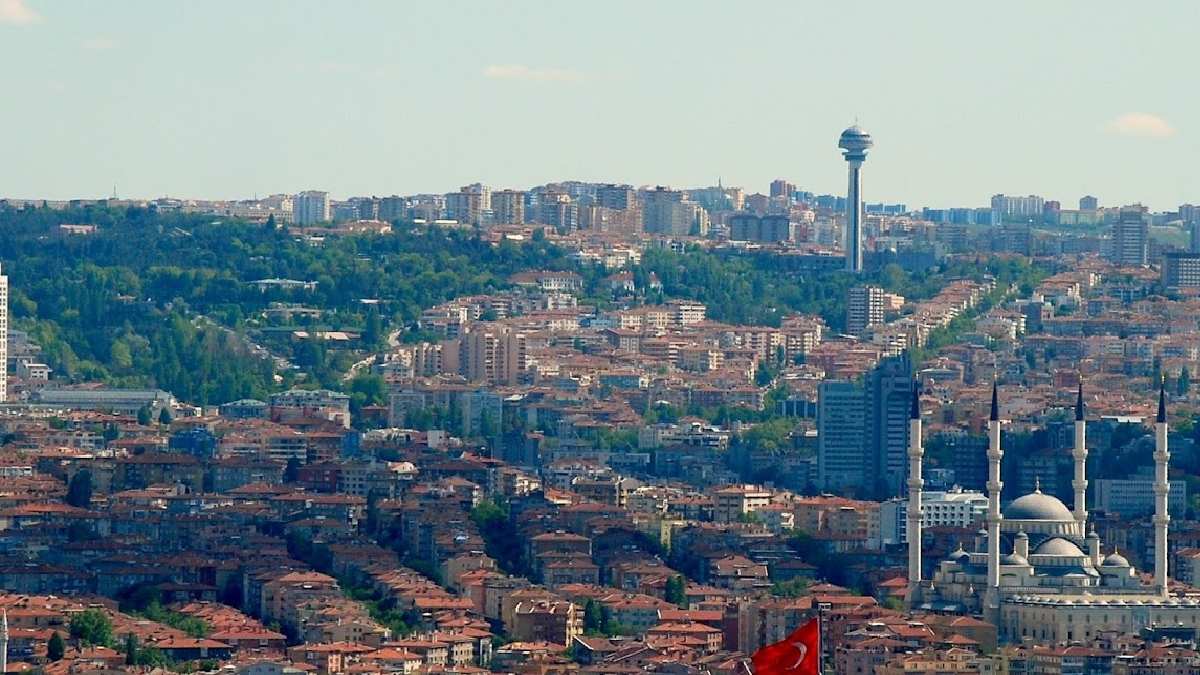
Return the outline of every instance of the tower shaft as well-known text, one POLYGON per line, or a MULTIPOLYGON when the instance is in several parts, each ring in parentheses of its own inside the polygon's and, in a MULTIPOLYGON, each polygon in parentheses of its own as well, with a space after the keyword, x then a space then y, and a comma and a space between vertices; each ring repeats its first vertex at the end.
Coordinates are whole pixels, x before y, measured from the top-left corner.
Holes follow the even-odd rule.
POLYGON ((1079 536, 1083 536, 1086 531, 1087 514, 1086 495, 1088 482, 1086 478, 1086 461, 1087 457, 1086 440, 1086 422, 1081 419, 1076 419, 1074 427, 1074 447, 1072 452, 1074 461, 1074 477, 1072 484, 1075 496, 1074 511, 1075 519, 1079 526, 1079 536))
POLYGON ((845 244, 846 268, 849 272, 859 273, 863 271, 862 233, 862 218, 861 181, 860 172, 863 161, 858 159, 848 159, 848 187, 847 191, 845 244))
POLYGON ((909 596, 912 600, 922 579, 922 535, 923 513, 922 497, 923 485, 922 462, 923 455, 922 438, 922 424, 919 416, 910 420, 910 433, 908 453, 909 461, 909 476, 908 481, 909 499, 906 513, 908 545, 908 568, 909 596))
POLYGON ((1170 518, 1168 510, 1168 499, 1170 488, 1168 477, 1168 464, 1170 456, 1168 449, 1168 425, 1164 418, 1155 424, 1155 480, 1154 484, 1155 512, 1153 519, 1155 537, 1154 572, 1154 586, 1159 593, 1165 596, 1167 592, 1168 578, 1168 548, 1167 537, 1170 518))
POLYGON ((988 424, 989 446, 987 453, 989 478, 986 486, 988 491, 987 536, 987 587, 985 600, 988 610, 998 608, 999 596, 1000 526, 1001 522, 1000 499, 1003 484, 1001 480, 1001 462, 1003 454, 1000 443, 1001 429, 1000 420, 994 415, 988 424))

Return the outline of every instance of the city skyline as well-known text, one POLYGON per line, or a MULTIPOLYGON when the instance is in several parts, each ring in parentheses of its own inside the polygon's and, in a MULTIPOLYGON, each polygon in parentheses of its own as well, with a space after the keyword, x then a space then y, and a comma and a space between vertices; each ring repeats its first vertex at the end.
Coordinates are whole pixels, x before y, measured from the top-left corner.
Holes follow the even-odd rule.
POLYGON ((685 187, 723 183, 757 191, 779 176, 817 193, 842 193, 842 160, 829 136, 857 120, 878 139, 864 201, 936 206, 984 204, 992 193, 1040 194, 1067 204, 1088 193, 1108 205, 1141 202, 1162 210, 1198 200, 1200 182, 1185 170, 1200 141, 1187 122, 1200 112, 1200 100, 1160 65, 1182 61, 1197 7, 1174 2, 1152 18, 1132 8, 1024 4, 1000 16, 947 3, 914 10, 880 3, 855 18, 855 50, 846 50, 844 33, 825 29, 847 18, 835 7, 676 5, 608 4, 604 13, 532 3, 491 7, 358 5, 354 14, 310 4, 257 3, 216 11, 135 2, 66 8, 32 0, 6 0, 0 4, 0 57, 26 65, 11 72, 10 90, 24 93, 25 103, 0 112, 16 161, 0 169, 0 191, 5 197, 53 199, 100 196, 230 198, 317 188, 341 195, 442 192, 477 181, 501 187, 520 187, 567 179, 685 187))

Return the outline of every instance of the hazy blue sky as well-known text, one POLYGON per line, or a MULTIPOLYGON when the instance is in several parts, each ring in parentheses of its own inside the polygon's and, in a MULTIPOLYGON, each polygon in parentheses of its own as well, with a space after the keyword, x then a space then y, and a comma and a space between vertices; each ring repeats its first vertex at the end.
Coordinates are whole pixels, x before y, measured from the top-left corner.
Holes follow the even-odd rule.
POLYGON ((723 182, 763 192, 776 176, 817 191, 844 191, 845 167, 835 147, 837 135, 857 117, 877 142, 864 171, 864 197, 920 205, 985 204, 994 192, 1042 194, 1071 206, 1087 192, 1109 205, 1139 200, 1161 210, 1200 198, 1200 92, 1195 81, 1200 2, 789 2, 698 1, 406 2, 0 0, 0 69, 4 82, 0 114, 0 196, 52 197, 119 195, 224 198, 319 187, 338 196, 446 191, 477 180, 499 187, 522 187, 562 178, 696 186, 723 182))

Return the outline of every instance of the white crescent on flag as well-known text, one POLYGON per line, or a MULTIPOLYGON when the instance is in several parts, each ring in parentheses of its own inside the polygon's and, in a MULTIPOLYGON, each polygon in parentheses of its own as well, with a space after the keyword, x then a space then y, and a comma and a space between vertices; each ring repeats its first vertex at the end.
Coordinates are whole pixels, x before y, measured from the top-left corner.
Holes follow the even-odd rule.
POLYGON ((807 655, 808 648, 806 644, 802 642, 796 641, 789 643, 796 648, 799 653, 799 657, 793 665, 788 668, 788 670, 796 670, 804 661, 807 655))

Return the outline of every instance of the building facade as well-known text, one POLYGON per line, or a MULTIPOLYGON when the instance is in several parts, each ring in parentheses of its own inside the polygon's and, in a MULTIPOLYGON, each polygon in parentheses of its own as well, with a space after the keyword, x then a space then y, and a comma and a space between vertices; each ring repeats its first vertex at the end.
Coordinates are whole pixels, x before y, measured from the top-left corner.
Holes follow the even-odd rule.
POLYGON ((1121 266, 1144 266, 1148 264, 1149 244, 1149 234, 1146 208, 1139 206, 1121 208, 1117 221, 1112 224, 1110 259, 1114 264, 1121 266))
POLYGON ((847 307, 846 329, 847 333, 861 338, 866 336, 870 328, 884 323, 885 306, 884 301, 884 292, 881 287, 865 285, 851 288, 848 292, 847 307))
POLYGON ((331 221, 331 207, 328 192, 311 190, 298 193, 293 199, 293 221, 296 225, 305 226, 331 221))

